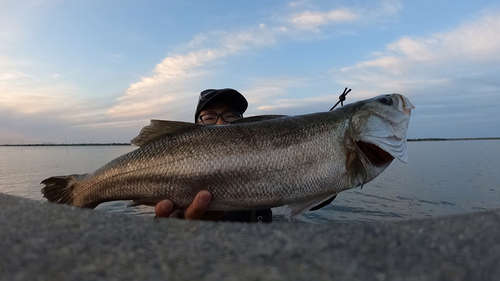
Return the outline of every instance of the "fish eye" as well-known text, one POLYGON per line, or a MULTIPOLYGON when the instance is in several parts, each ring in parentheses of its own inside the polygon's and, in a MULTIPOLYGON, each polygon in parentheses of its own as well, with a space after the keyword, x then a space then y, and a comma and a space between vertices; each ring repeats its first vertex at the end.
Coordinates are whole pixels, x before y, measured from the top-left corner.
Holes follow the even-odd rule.
POLYGON ((392 100, 387 97, 382 97, 378 99, 379 102, 385 105, 390 105, 388 106, 392 105, 392 100))

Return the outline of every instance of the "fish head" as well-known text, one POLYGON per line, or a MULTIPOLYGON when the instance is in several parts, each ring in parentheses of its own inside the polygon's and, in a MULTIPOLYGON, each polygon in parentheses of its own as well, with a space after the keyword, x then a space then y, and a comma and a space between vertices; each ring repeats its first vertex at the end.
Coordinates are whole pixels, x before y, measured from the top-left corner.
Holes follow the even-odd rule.
POLYGON ((356 147, 364 157, 364 160, 368 162, 373 166, 385 169, 392 161, 395 158, 405 163, 407 162, 407 143, 406 134, 411 114, 411 110, 415 108, 408 98, 399 94, 391 94, 387 95, 383 95, 363 101, 355 111, 351 117, 350 124, 350 132, 356 147))

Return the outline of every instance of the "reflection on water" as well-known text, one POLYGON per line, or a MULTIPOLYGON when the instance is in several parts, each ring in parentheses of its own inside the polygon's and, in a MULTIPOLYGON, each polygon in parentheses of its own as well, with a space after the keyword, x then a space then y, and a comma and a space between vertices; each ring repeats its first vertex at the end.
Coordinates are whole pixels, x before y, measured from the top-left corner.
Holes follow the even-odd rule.
MULTIPOLYGON (((408 165, 395 160, 384 173, 362 188, 357 188, 342 192, 330 205, 319 210, 310 212, 298 217, 296 221, 314 223, 335 222, 356 222, 421 218, 466 213, 500 207, 500 174, 497 169, 500 165, 500 140, 479 140, 475 141, 456 141, 412 142, 408 143, 409 155, 408 165)), ((87 147, 0 147, 0 192, 43 201, 40 191, 40 181, 49 176, 91 172, 116 157, 134 149, 130 146, 97 146, 87 147)), ((133 215, 154 215, 154 208, 145 206, 127 207, 127 201, 102 203, 96 210, 107 212, 118 212, 133 215)), ((284 208, 274 208, 275 220, 284 221, 284 208)))

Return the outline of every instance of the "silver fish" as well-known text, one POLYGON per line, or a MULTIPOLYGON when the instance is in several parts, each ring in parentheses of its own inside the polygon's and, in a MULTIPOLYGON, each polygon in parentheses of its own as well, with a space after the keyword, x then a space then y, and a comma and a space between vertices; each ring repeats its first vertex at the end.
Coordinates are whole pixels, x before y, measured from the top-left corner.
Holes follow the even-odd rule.
POLYGON ((172 121, 152 120, 132 142, 141 147, 119 157, 90 174, 49 177, 41 182, 43 196, 52 202, 92 208, 103 202, 117 200, 134 200, 136 204, 154 205, 163 199, 170 199, 180 208, 186 208, 200 190, 208 190, 214 195, 208 210, 251 210, 288 205, 291 217, 296 216, 329 199, 344 190, 363 185, 378 176, 396 158, 406 163, 407 159, 406 134, 413 105, 404 95, 392 94, 348 104, 334 111, 294 116, 260 116, 241 119, 228 126, 207 126, 191 123, 172 121))

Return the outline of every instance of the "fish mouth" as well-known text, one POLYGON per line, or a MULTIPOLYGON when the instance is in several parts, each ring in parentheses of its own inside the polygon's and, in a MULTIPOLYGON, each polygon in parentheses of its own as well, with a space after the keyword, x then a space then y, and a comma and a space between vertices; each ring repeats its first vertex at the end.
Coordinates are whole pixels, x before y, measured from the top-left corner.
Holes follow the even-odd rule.
POLYGON ((377 167, 380 167, 392 162, 395 158, 393 156, 376 145, 369 143, 361 141, 356 141, 357 146, 365 156, 371 164, 377 167))

